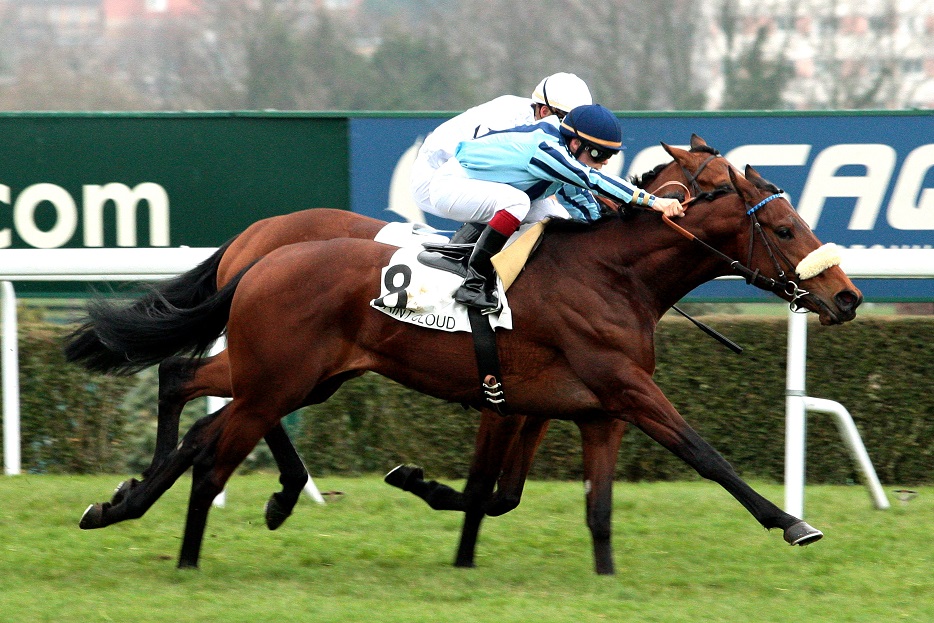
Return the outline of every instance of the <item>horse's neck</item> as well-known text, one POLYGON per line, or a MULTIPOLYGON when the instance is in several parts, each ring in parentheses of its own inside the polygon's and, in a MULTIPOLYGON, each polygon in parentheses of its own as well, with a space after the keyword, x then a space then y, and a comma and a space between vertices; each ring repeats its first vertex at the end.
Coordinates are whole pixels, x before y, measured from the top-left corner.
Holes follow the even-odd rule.
POLYGON ((611 305, 613 296, 619 296, 629 299, 636 293, 658 318, 696 287, 728 272, 729 268, 727 264, 663 224, 659 216, 652 214, 640 214, 630 221, 609 222, 598 225, 587 231, 556 232, 547 252, 560 256, 561 273, 580 283, 608 283, 620 286, 600 294, 611 305), (587 274, 598 278, 602 273, 605 279, 586 280, 587 274))

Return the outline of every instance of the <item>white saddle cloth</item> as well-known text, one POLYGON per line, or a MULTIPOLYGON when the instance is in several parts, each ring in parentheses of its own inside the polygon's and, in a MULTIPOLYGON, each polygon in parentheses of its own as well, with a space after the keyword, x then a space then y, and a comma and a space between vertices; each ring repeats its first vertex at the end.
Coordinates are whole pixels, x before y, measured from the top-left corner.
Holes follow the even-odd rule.
MULTIPOLYGON (((419 245, 402 247, 394 253, 381 274, 380 297, 369 302, 370 306, 403 322, 441 331, 470 331, 470 320, 467 316, 467 308, 454 300, 454 293, 464 280, 459 275, 420 264, 417 255, 426 249, 419 245)), ((512 329, 512 318, 502 280, 497 277, 496 282, 497 295, 504 308, 497 313, 487 315, 492 328, 512 329)))
MULTIPOLYGON (((410 224, 389 224, 395 227, 384 236, 385 227, 375 239, 388 244, 404 244, 392 256, 388 265, 382 269, 380 296, 369 303, 372 307, 401 321, 428 328, 452 332, 457 331, 471 331, 466 307, 454 301, 453 296, 463 280, 459 275, 426 266, 417 261, 417 255, 424 250, 421 241, 439 242, 425 237, 425 233, 416 232, 410 224)), ((512 329, 512 319, 501 278, 497 278, 498 299, 504 307, 498 313, 486 315, 493 328, 512 329)), ((442 244, 448 239, 438 234, 431 234, 439 237, 442 244)))

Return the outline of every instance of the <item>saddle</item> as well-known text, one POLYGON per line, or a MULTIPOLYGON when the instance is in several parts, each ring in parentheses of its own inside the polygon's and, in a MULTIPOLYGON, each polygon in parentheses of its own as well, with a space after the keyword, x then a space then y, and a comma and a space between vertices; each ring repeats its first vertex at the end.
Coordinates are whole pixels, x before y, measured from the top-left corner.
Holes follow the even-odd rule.
MULTIPOLYGON (((550 219, 547 218, 530 226, 500 252, 491 259, 496 271, 503 283, 504 290, 509 288, 521 272, 529 258, 541 241, 542 236, 550 219)), ((474 244, 448 244, 425 242, 421 244, 426 249, 417 255, 418 261, 424 265, 455 274, 462 278, 467 277, 467 264, 474 244)))
POLYGON ((417 259, 421 264, 457 275, 462 278, 467 278, 467 264, 473 249, 474 244, 453 244, 423 243, 424 250, 417 255, 417 259))

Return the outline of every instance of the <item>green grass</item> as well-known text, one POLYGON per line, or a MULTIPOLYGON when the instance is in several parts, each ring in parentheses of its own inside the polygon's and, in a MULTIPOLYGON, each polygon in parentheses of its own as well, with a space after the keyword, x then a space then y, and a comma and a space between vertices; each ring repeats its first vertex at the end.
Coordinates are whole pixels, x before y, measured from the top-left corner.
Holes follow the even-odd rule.
MULTIPOLYGON (((121 477, 34 476, 0 477, 0 622, 310 621, 495 622, 561 621, 718 622, 861 622, 934 620, 934 488, 920 488, 918 498, 887 511, 875 511, 862 487, 809 487, 806 502, 807 519, 827 536, 809 548, 788 548, 779 532, 766 533, 727 493, 709 482, 616 485, 613 532, 618 575, 604 578, 593 574, 589 535, 583 520, 582 488, 578 483, 529 482, 522 506, 506 516, 485 521, 475 569, 455 569, 450 564, 459 533, 460 514, 434 512, 414 497, 384 485, 377 477, 315 479, 319 488, 342 490, 346 496, 323 507, 303 497, 295 514, 278 532, 269 532, 262 522, 262 504, 278 484, 272 474, 235 476, 228 491, 227 506, 211 513, 199 572, 175 570, 189 483, 187 476, 141 519, 95 531, 80 531, 76 524, 87 503, 105 500, 121 477)), ((782 487, 758 484, 759 491, 780 504, 782 487)))

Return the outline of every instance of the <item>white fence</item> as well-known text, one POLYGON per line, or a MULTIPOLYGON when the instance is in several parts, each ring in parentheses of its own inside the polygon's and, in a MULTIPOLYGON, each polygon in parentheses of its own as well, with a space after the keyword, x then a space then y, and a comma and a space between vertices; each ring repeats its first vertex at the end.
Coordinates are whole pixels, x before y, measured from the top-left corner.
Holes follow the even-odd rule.
MULTIPOLYGON (((58 249, 44 249, 0 250, 0 281, 2 296, 2 332, 0 338, 3 396, 3 423, 4 471, 8 476, 21 473, 21 454, 16 300, 12 281, 134 281, 163 279, 177 275, 190 269, 214 253, 215 248, 185 248, 58 249)), ((310 476, 304 489, 318 503, 325 502, 310 476)), ((223 399, 208 397, 208 413, 223 406, 223 399)), ((214 502, 222 506, 224 493, 214 502)))
MULTIPOLYGON (((2 342, 4 470, 7 475, 19 474, 21 469, 19 409, 19 385, 16 301, 12 281, 128 281, 160 279, 173 276, 190 269, 214 252, 213 248, 129 248, 125 249, 48 249, 0 250, 0 281, 2 285, 2 342)), ((804 383, 806 364, 806 323, 804 314, 790 314, 789 321, 786 393, 786 450, 785 454, 786 512, 803 517, 805 438, 805 418, 808 411, 833 414, 847 446, 863 474, 877 508, 888 508, 888 502, 850 415, 840 403, 806 396, 804 383)), ((851 278, 934 278, 934 249, 844 249, 842 267, 851 278)), ((306 490, 318 501, 320 497, 310 478, 306 490)))

